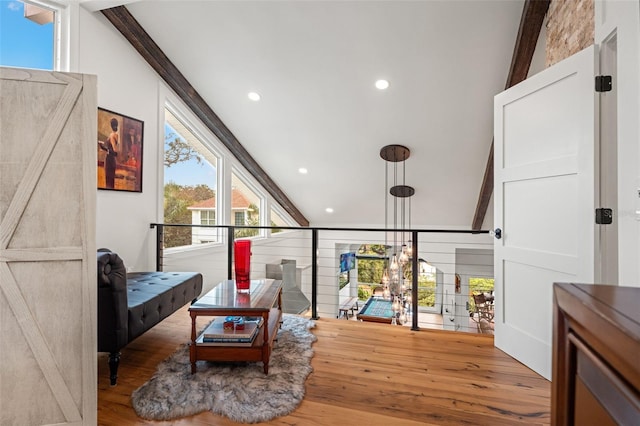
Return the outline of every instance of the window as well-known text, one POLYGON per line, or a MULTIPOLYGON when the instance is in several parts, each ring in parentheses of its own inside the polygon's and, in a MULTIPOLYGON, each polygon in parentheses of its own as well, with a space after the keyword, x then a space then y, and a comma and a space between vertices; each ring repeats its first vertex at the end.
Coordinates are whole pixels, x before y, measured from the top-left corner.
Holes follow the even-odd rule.
POLYGON ((215 211, 213 210, 202 210, 200 213, 200 224, 203 225, 216 225, 215 216, 215 211))
MULTIPOLYGON (((216 199, 218 157, 212 151, 201 137, 169 108, 165 108, 164 176, 164 224, 198 224, 215 225, 217 204, 216 199)), ((219 241, 217 228, 166 227, 164 232, 166 248, 219 241)))
MULTIPOLYGON (((284 219, 276 210, 272 208, 271 210, 270 217, 270 226, 274 227, 279 226, 291 226, 289 222, 284 219)), ((272 234, 282 232, 282 230, 277 228, 272 228, 271 231, 272 234)))
POLYGON ((419 259, 418 267, 420 272, 418 278, 418 306, 422 308, 434 308, 437 304, 437 295, 438 289, 436 273, 436 268, 421 259, 419 259))
MULTIPOLYGON (((387 264, 387 260, 385 252, 385 246, 381 244, 364 244, 359 247, 357 254, 358 264, 358 296, 360 300, 366 300, 376 291, 382 291, 382 281, 383 273, 387 264)), ((441 302, 442 284, 438 277, 438 270, 423 259, 418 259, 418 304, 420 311, 429 312, 439 312, 441 302)), ((410 287, 413 279, 410 264, 404 271, 404 280, 405 286, 410 287)))
POLYGON ((350 271, 346 271, 339 274, 339 288, 340 290, 349 284, 350 280, 350 271))
POLYGON ((361 300, 366 300, 371 297, 376 288, 381 286, 382 276, 386 265, 385 246, 381 244, 364 244, 359 247, 356 255, 357 259, 358 271, 357 282, 358 280, 358 298, 361 300))
POLYGON ((0 2, 0 56, 0 65, 6 66, 31 68, 49 70, 54 70, 54 48, 56 15, 59 13, 52 8, 46 8, 40 3, 36 4, 29 2, 13 0, 0 2))
POLYGON ((237 212, 237 210, 234 214, 234 225, 245 225, 245 212, 237 212))
MULTIPOLYGON (((260 226, 261 222, 260 209, 263 201, 244 179, 241 178, 235 171, 232 175, 231 187, 232 194, 231 207, 235 225, 260 226)), ((256 236, 260 234, 260 229, 242 228, 235 228, 235 238, 256 236)))
POLYGON ((469 277, 469 308, 470 312, 475 312, 475 302, 472 294, 487 293, 492 293, 494 290, 494 278, 469 277))

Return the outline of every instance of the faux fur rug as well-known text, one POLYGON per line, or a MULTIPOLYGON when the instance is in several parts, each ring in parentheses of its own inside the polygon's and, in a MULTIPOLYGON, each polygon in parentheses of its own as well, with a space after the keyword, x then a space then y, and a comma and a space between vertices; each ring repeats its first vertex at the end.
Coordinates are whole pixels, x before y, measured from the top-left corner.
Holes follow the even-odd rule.
POLYGON ((133 392, 131 397, 133 408, 140 417, 152 420, 168 420, 191 415, 209 410, 238 422, 253 423, 265 421, 291 413, 302 401, 305 391, 304 382, 312 370, 310 363, 313 353, 312 344, 317 338, 308 330, 314 327, 313 321, 293 315, 283 314, 283 323, 271 353, 268 376, 263 373, 263 363, 217 363, 198 361, 196 374, 190 375, 189 345, 181 345, 177 351, 159 365, 155 374, 148 382, 133 392))

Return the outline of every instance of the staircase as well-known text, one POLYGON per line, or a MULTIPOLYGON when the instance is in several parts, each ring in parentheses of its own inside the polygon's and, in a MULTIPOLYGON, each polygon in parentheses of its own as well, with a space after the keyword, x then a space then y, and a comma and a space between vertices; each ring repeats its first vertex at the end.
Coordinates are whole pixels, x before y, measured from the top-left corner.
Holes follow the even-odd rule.
POLYGON ((311 304, 309 300, 300 289, 300 275, 296 268, 296 261, 283 259, 280 264, 266 264, 266 278, 278 279, 283 281, 282 302, 282 310, 284 313, 297 314, 301 314, 305 312, 309 309, 311 304))

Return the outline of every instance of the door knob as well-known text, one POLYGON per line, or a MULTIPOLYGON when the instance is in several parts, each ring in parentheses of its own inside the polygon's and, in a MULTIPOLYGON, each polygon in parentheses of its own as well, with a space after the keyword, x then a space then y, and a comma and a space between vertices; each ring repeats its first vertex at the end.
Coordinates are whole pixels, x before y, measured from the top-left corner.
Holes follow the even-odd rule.
POLYGON ((496 228, 494 231, 494 237, 497 239, 501 239, 502 235, 502 230, 500 228, 496 228))

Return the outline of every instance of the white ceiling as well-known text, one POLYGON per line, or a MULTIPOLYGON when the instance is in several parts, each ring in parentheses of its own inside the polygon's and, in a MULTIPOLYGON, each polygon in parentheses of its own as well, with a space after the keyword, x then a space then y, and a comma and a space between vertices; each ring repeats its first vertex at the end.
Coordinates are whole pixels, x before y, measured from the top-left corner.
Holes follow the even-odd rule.
POLYGON ((406 183, 417 191, 412 199, 412 227, 471 227, 493 132, 493 96, 504 89, 523 6, 523 0, 475 1, 139 1, 126 5, 129 10, 248 151, 313 225, 372 226, 384 225, 384 162, 378 153, 387 144, 405 144, 412 152, 406 163, 406 183), (374 88, 374 82, 381 77, 389 80, 391 85, 385 92, 374 88), (254 103, 247 98, 248 91, 259 91, 263 100, 254 103), (309 169, 307 176, 298 174, 300 166, 309 169), (333 214, 325 213, 327 206, 335 209, 333 214))

